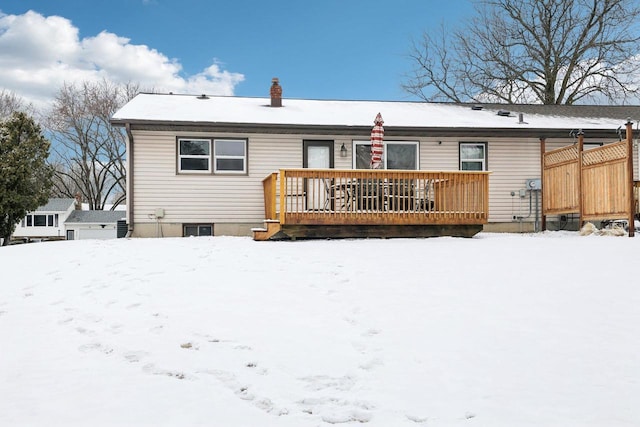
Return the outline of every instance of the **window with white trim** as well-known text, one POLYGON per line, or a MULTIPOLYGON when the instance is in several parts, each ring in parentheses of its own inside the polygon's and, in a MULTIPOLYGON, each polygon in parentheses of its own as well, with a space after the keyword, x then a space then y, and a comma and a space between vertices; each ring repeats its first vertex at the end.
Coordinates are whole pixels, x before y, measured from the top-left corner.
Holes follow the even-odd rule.
POLYGON ((207 139, 182 139, 178 139, 178 172, 201 173, 211 172, 211 140, 207 139))
MULTIPOLYGON (((408 170, 417 170, 419 167, 419 146, 418 141, 384 141, 383 169, 408 170)), ((371 158, 371 141, 353 141, 354 146, 353 151, 355 154, 353 158, 353 165, 354 169, 369 169, 371 158)))
POLYGON ((214 172, 219 173, 238 173, 242 174, 247 172, 247 141, 243 139, 214 139, 214 172))
POLYGON ((487 156, 486 143, 460 143, 459 148, 459 168, 463 171, 486 171, 486 163, 487 156))
POLYGON ((21 222, 22 227, 58 227, 58 214, 28 214, 21 222))

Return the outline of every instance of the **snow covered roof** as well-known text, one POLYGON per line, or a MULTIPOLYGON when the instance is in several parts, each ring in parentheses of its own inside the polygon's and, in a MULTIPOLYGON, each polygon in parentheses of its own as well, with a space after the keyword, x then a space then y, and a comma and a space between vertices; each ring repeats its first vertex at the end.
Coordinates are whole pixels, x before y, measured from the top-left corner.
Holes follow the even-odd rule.
POLYGON ((384 118, 385 128, 422 128, 549 129, 616 129, 625 123, 627 117, 640 120, 640 106, 627 107, 617 106, 545 106, 484 104, 480 110, 469 104, 384 101, 308 100, 298 99, 283 99, 283 107, 270 107, 270 98, 180 95, 170 94, 143 94, 138 95, 113 115, 112 120, 113 124, 136 123, 192 124, 237 124, 292 126, 371 127, 376 114, 380 112, 384 118), (511 110, 509 115, 497 114, 500 110, 511 110), (523 121, 519 116, 519 112, 524 112, 523 121))
POLYGON ((75 199, 71 198, 50 198, 46 204, 41 206, 37 208, 35 212, 65 212, 75 203, 75 199))
POLYGON ((65 222, 66 223, 115 223, 119 220, 124 218, 126 214, 121 211, 112 211, 92 210, 86 211, 78 210, 74 210, 69 216, 65 222))

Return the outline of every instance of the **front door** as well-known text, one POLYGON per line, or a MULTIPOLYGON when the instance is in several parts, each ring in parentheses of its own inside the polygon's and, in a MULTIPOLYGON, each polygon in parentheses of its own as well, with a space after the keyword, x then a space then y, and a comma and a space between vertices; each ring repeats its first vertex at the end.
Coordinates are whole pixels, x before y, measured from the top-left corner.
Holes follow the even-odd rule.
MULTIPOLYGON (((330 140, 305 140, 303 143, 303 167, 313 169, 328 169, 334 167, 334 141, 330 140)), ((321 210, 327 208, 326 204, 328 199, 326 191, 327 183, 322 180, 310 180, 305 181, 305 189, 307 209, 312 210, 321 210)))

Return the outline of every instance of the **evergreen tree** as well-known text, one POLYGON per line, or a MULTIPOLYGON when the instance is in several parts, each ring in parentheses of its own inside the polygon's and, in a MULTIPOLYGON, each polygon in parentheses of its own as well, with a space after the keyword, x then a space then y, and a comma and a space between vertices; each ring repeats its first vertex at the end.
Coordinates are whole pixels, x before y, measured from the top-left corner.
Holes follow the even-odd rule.
POLYGON ((46 163, 49 155, 50 143, 43 135, 40 127, 31 117, 21 112, 16 112, 0 123, 0 237, 4 238, 3 245, 7 245, 16 225, 29 211, 33 211, 48 201, 52 183, 52 168, 46 163))

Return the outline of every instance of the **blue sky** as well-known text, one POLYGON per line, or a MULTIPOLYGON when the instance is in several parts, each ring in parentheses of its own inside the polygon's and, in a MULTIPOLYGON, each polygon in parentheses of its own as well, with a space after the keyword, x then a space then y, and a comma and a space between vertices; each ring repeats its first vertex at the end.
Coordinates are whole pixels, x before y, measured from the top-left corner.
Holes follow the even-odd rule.
POLYGON ((407 56, 412 38, 418 39, 424 29, 442 24, 451 25, 473 14, 472 0, 452 0, 445 2, 426 0, 285 0, 264 1, 236 0, 228 1, 206 0, 4 0, 0 5, 0 68, 0 87, 43 102, 62 82, 105 77, 115 81, 133 80, 162 91, 250 96, 267 96, 272 77, 279 76, 286 98, 404 100, 415 99, 400 88, 412 65, 407 56))

